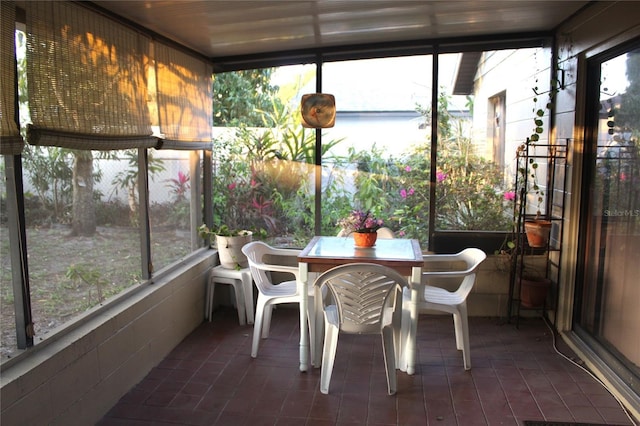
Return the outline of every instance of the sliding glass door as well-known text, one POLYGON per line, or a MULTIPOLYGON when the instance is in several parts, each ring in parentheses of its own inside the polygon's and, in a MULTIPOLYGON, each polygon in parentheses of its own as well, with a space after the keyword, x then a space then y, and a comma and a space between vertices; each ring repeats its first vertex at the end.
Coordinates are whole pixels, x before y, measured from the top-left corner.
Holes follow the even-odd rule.
POLYGON ((592 103, 599 109, 591 112, 591 131, 586 144, 588 161, 585 175, 583 216, 582 241, 584 266, 582 279, 578 281, 578 294, 576 312, 576 330, 593 344, 594 349, 614 365, 629 384, 637 386, 640 375, 640 312, 638 305, 640 301, 640 264, 637 260, 640 249, 640 162, 639 147, 640 123, 640 40, 625 48, 590 60, 589 77, 592 103))

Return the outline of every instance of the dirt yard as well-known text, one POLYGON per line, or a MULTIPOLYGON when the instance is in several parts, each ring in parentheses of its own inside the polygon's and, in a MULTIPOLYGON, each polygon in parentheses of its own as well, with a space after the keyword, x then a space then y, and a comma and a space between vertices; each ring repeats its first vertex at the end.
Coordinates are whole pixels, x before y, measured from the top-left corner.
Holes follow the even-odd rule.
MULTIPOLYGON (((137 229, 125 227, 100 227, 94 237, 69 237, 69 227, 55 226, 47 228, 27 228, 28 266, 30 279, 31 301, 36 343, 46 338, 50 332, 84 311, 104 301, 128 287, 139 284, 141 275, 140 244, 137 229)), ((3 226, 0 231, 0 328, 1 332, 0 355, 4 358, 10 355, 16 348, 15 320, 8 232, 3 226)), ((192 251, 188 237, 169 228, 152 230, 152 250, 154 269, 158 270, 192 251)))

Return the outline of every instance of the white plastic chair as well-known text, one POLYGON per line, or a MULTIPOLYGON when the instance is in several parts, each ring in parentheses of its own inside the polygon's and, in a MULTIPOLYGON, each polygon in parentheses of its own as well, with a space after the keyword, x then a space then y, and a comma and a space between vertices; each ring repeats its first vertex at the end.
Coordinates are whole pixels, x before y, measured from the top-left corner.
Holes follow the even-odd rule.
MULTIPOLYGON (((258 290, 251 354, 253 358, 257 357, 261 337, 268 338, 269 334, 273 305, 285 303, 300 303, 301 298, 298 292, 297 281, 299 281, 299 266, 291 266, 275 263, 278 258, 292 257, 296 259, 301 250, 275 248, 259 241, 248 243, 242 248, 242 252, 247 256, 253 280, 258 290), (277 284, 272 281, 271 272, 280 272, 292 274, 296 280, 285 281, 277 284)), ((315 309, 313 301, 313 287, 309 288, 308 318, 315 318, 315 309)), ((315 332, 314 327, 310 327, 310 340, 311 350, 314 350, 315 332)))
POLYGON ((390 228, 386 227, 382 227, 377 230, 378 238, 388 239, 392 239, 396 237, 395 236, 393 232, 390 228))
MULTIPOLYGON (((482 250, 475 248, 467 248, 456 254, 445 254, 423 255, 424 263, 423 278, 424 290, 417 305, 419 313, 425 313, 425 311, 434 310, 453 314, 457 350, 463 350, 464 369, 468 371, 471 367, 467 308, 466 300, 475 283, 477 270, 482 262, 486 259, 486 255, 482 250), (429 284, 435 278, 459 279, 459 285, 454 292, 429 284), (440 271, 428 270, 431 264, 438 262, 464 262, 464 268, 460 269, 440 271)), ((410 320, 409 304, 411 297, 410 289, 404 289, 403 294, 403 324, 409 324, 410 320)))
MULTIPOLYGON (((386 227, 381 227, 376 231, 378 235, 378 238, 389 239, 395 238, 395 236, 393 232, 390 228, 386 227)), ((352 237, 352 234, 347 234, 347 232, 343 229, 342 228, 337 235, 339 237, 352 237)))
POLYGON ((321 372, 320 390, 324 394, 328 393, 335 357, 339 332, 355 334, 381 334, 389 394, 394 395, 397 389, 396 368, 396 357, 400 344, 401 309, 399 305, 401 301, 402 288, 408 285, 406 279, 390 268, 381 265, 366 263, 356 263, 338 266, 320 275, 314 285, 319 286, 323 297, 324 322, 325 336, 321 372))

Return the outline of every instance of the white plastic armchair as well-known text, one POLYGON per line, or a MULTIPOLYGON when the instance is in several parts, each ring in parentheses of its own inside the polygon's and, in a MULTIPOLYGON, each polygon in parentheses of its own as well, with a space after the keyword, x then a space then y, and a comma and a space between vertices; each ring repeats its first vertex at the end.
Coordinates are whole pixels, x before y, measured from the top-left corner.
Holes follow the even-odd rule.
MULTIPOLYGON (((423 255, 424 264, 423 279, 424 289, 417 304, 418 312, 423 313, 430 310, 434 310, 453 314, 457 350, 463 350, 463 359, 465 371, 471 368, 468 322, 466 300, 475 283, 477 271, 481 263, 486 259, 486 255, 482 250, 475 248, 467 248, 456 254, 445 254, 423 255), (456 290, 452 291, 432 285, 432 280, 436 278, 458 279, 459 284, 456 290), (429 270, 435 263, 448 262, 455 266, 459 262, 465 263, 461 269, 449 269, 441 271, 429 270)), ((408 306, 411 296, 409 289, 404 289, 403 294, 403 323, 408 324, 410 320, 410 315, 408 306)))
POLYGON ((390 268, 381 265, 366 263, 356 263, 338 266, 324 273, 317 278, 315 285, 320 287, 323 298, 323 305, 325 324, 325 331, 320 386, 322 394, 328 394, 334 363, 339 332, 355 334, 381 334, 389 394, 395 394, 397 389, 396 368, 396 359, 400 343, 400 336, 402 289, 408 285, 406 279, 390 268))
MULTIPOLYGON (((298 291, 299 271, 298 266, 285 265, 276 263, 276 259, 290 257, 296 259, 301 250, 275 248, 259 241, 248 243, 242 248, 242 252, 247 256, 252 277, 258 291, 251 354, 253 358, 257 357, 261 337, 268 338, 270 328, 273 305, 285 303, 300 303, 301 298, 298 291), (271 276, 272 271, 292 274, 296 279, 278 283, 274 283, 271 276)), ((308 318, 315 318, 315 310, 313 300, 313 288, 309 290, 308 318)), ((315 332, 314 327, 310 327, 310 340, 311 350, 314 350, 315 332)), ((291 264, 295 263, 297 265, 297 261, 290 261, 291 264)))

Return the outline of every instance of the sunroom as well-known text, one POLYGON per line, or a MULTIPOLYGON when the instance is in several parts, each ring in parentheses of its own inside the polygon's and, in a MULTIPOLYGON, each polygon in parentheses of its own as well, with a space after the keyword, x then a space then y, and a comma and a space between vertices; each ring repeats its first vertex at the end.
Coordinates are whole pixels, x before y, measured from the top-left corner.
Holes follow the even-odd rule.
MULTIPOLYGON (((515 329, 520 318, 542 317, 637 419, 640 411, 640 361, 637 271, 639 205, 638 110, 639 6, 633 2, 383 2, 76 2, 2 2, 2 9, 2 217, 2 418, 11 424, 27 412, 41 423, 95 423, 205 319, 205 290, 211 268, 219 263, 217 251, 197 232, 200 225, 248 228, 271 245, 302 249, 314 235, 337 235, 339 220, 355 208, 371 211, 401 238, 418 239, 423 252, 448 253, 476 245, 488 254, 468 303, 471 319, 492 318, 515 329), (542 309, 517 308, 511 260, 506 260, 520 198, 528 215, 540 211, 554 222, 549 250, 533 254, 552 281, 542 309), (300 99, 306 93, 334 94, 337 120, 332 128, 314 129, 301 126, 300 99), (532 140, 535 184, 518 194, 521 151, 532 140)), ((218 307, 233 304, 229 292, 216 295, 218 307)))

